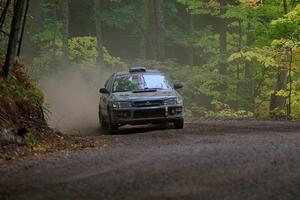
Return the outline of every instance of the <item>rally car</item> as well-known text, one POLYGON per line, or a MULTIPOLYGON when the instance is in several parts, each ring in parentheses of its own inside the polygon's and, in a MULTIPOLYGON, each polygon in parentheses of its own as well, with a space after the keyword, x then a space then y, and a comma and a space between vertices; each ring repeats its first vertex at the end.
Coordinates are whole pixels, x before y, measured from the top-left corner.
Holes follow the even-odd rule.
POLYGON ((183 110, 183 100, 180 94, 175 90, 182 88, 182 84, 171 84, 164 74, 157 70, 151 70, 141 67, 134 67, 136 68, 131 68, 127 71, 118 72, 111 75, 111 76, 106 82, 103 88, 100 89, 99 118, 99 122, 102 129, 106 129, 111 133, 117 131, 120 126, 128 124, 133 125, 156 123, 166 123, 170 122, 174 124, 175 128, 182 129, 184 125, 183 110))

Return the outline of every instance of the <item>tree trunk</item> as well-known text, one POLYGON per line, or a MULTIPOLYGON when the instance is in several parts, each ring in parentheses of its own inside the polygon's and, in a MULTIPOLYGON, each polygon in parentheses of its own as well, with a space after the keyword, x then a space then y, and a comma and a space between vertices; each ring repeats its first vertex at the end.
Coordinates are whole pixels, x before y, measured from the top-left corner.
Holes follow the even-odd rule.
POLYGON ((56 44, 56 40, 57 24, 56 26, 57 22, 57 6, 56 4, 52 5, 54 6, 53 11, 53 22, 52 43, 52 65, 55 66, 56 66, 57 63, 56 58, 56 49, 57 51, 56 44))
MULTIPOLYGON (((219 67, 218 67, 220 75, 226 75, 227 73, 227 66, 228 68, 227 59, 227 25, 226 20, 221 17, 222 15, 226 13, 226 0, 219 0, 220 4, 220 11, 219 22, 220 22, 218 27, 219 35, 219 55, 220 53, 219 59, 220 59, 218 63, 219 65, 219 67)), ((227 80, 222 80, 224 81, 220 82, 216 89, 221 92, 221 101, 225 101, 226 100, 227 92, 228 85, 227 80)))
POLYGON ((292 48, 289 50, 290 54, 290 58, 289 62, 288 71, 289 87, 289 92, 288 99, 289 99, 288 103, 288 107, 287 111, 288 117, 291 117, 292 109, 292 92, 293 88, 292 83, 292 70, 293 54, 293 50, 292 48))
MULTIPOLYGON (((247 100, 248 98, 248 103, 246 106, 247 110, 254 111, 255 107, 255 100, 256 96, 254 94, 254 88, 253 73, 253 69, 252 62, 247 60, 245 62, 245 79, 246 79, 244 87, 244 93, 247 100)), ((246 42, 246 46, 249 47, 251 46, 255 39, 252 34, 248 32, 247 35, 246 42)), ((249 31, 251 28, 251 27, 250 23, 248 23, 247 28, 249 31)))
POLYGON ((1 14, 0 21, 0 28, 1 30, 3 26, 5 21, 6 16, 9 6, 11 2, 11 0, 7 0, 7 1, 1 14))
POLYGON ((158 59, 163 60, 165 57, 165 28, 164 13, 162 3, 163 5, 163 0, 154 0, 154 4, 156 23, 156 47, 158 54, 158 59))
POLYGON ((148 54, 150 59, 152 59, 156 60, 158 57, 156 47, 156 32, 157 34, 156 25, 156 14, 154 5, 154 1, 147 1, 148 13, 149 24, 149 28, 148 41, 149 41, 148 46, 148 54))
MULTIPOLYGON (((283 96, 277 96, 276 93, 281 90, 282 90, 286 91, 287 77, 288 72, 288 68, 289 52, 290 54, 289 50, 285 50, 285 56, 281 61, 281 62, 280 66, 278 70, 278 74, 276 84, 276 88, 274 93, 272 95, 271 93, 270 111, 272 111, 275 109, 285 110, 285 104, 286 106, 285 97, 283 96)), ((283 0, 283 13, 286 14, 287 14, 287 1, 285 0, 283 0)))
MULTIPOLYGON (((147 57, 147 47, 146 49, 147 44, 146 31, 144 27, 140 28, 142 29, 140 35, 140 58, 145 60, 147 57)), ((148 26, 148 22, 147 24, 149 14, 148 11, 148 6, 147 4, 148 0, 142 0, 140 1, 141 5, 141 8, 143 13, 145 17, 145 21, 144 24, 145 22, 148 26)))
MULTIPOLYGON (((241 83, 240 77, 241 69, 242 68, 240 64, 237 64, 236 69, 236 78, 237 82, 236 89, 236 100, 235 105, 236 103, 235 108, 238 109, 239 109, 240 105, 240 100, 239 102, 240 97, 241 83)), ((240 53, 242 51, 243 39, 242 23, 240 19, 238 22, 239 26, 239 49, 240 53)))
POLYGON ((27 17, 28 25, 29 23, 32 29, 33 30, 24 33, 24 38, 22 44, 22 50, 21 52, 22 62, 24 62, 30 66, 32 66, 33 59, 33 55, 37 55, 39 53, 38 51, 39 47, 37 45, 33 45, 32 42, 32 38, 34 35, 42 30, 43 19, 42 15, 43 3, 44 0, 39 0, 41 1, 34 1, 34 3, 33 4, 31 0, 30 6, 28 10, 27 17))
POLYGON ((193 40, 194 24, 194 16, 190 14, 189 17, 189 28, 190 33, 189 38, 190 40, 188 46, 189 44, 188 49, 188 62, 190 66, 193 66, 194 64, 194 53, 193 40))
POLYGON ((286 63, 282 63, 281 65, 282 65, 279 70, 278 73, 276 85, 277 85, 276 88, 275 92, 271 95, 270 111, 272 111, 277 108, 277 109, 284 110, 285 110, 285 97, 283 96, 277 96, 276 93, 281 90, 286 90, 287 78, 288 70, 286 67, 286 63))
POLYGON ((163 4, 163 0, 154 0, 148 2, 149 18, 149 50, 150 58, 156 60, 163 60, 165 57, 165 24, 164 17, 163 4))
POLYGON ((68 65, 69 63, 69 49, 68 45, 69 33, 69 0, 64 0, 63 5, 63 65, 68 65))
POLYGON ((139 49, 140 53, 140 58, 144 60, 145 60, 147 56, 146 55, 146 40, 144 34, 141 34, 140 41, 140 51, 139 49))
POLYGON ((5 63, 4 67, 3 68, 4 76, 8 79, 10 78, 12 69, 13 68, 14 60, 17 54, 17 50, 18 42, 21 31, 21 25, 22 17, 24 12, 25 0, 16 0, 14 7, 14 13, 13 18, 11 23, 11 27, 9 39, 6 56, 5 63))
MULTIPOLYGON (((219 43, 220 49, 221 61, 219 66, 219 70, 222 75, 226 74, 227 72, 227 35, 227 25, 226 20, 225 20, 221 18, 222 22, 219 30, 220 32, 220 45, 219 43)), ((226 13, 226 0, 220 0, 220 15, 222 15, 226 13)))
POLYGON ((19 43, 18 45, 17 56, 20 57, 20 55, 22 44, 24 32, 26 23, 27 16, 30 0, 27 0, 26 3, 26 7, 24 13, 21 32, 19 43))
POLYGON ((100 13, 100 0, 94 0, 94 10, 95 22, 96 32, 97 44, 97 48, 98 54, 96 63, 97 62, 100 66, 104 66, 104 62, 103 41, 102 24, 102 20, 101 22, 99 11, 100 13))
POLYGON ((288 11, 286 10, 288 9, 287 6, 287 1, 285 0, 283 0, 283 10, 284 14, 287 14, 288 11))

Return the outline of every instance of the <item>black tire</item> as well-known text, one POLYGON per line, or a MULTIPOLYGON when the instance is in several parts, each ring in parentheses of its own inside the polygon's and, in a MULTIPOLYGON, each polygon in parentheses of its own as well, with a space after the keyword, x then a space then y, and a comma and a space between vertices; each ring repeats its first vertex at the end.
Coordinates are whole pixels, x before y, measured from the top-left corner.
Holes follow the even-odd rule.
POLYGON ((118 132, 118 124, 116 124, 112 123, 111 118, 111 114, 109 110, 108 111, 109 115, 108 120, 108 130, 109 134, 114 134, 118 132))
POLYGON ((174 122, 174 127, 177 129, 183 129, 184 125, 184 119, 179 119, 174 122))
POLYGON ((106 122, 105 121, 103 116, 100 110, 99 112, 99 120, 100 128, 104 130, 106 130, 108 127, 108 123, 106 122))

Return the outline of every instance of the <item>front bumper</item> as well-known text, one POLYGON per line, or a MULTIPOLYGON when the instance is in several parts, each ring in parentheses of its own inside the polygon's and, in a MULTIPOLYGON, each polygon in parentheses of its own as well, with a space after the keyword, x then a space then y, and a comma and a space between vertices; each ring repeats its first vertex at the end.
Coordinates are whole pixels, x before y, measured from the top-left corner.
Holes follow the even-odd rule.
POLYGON ((172 105, 168 106, 164 105, 163 106, 145 107, 120 108, 114 108, 112 111, 112 121, 113 123, 122 125, 129 124, 133 125, 140 124, 156 123, 167 122, 175 122, 175 121, 183 118, 183 106, 181 105, 172 105))

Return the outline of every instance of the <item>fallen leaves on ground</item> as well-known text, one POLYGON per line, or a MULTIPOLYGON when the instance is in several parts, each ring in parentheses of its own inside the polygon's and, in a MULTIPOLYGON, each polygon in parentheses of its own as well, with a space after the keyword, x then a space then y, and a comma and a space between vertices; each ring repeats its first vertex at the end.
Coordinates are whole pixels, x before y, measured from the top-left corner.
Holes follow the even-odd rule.
POLYGON ((105 140, 98 139, 94 139, 78 136, 67 136, 60 133, 52 133, 50 138, 49 136, 39 140, 36 144, 28 144, 24 146, 19 146, 15 144, 11 144, 0 147, 0 165, 7 163, 12 160, 24 160, 28 158, 38 157, 49 154, 55 154, 57 153, 66 154, 83 149, 94 148, 103 148, 107 145, 105 140))

